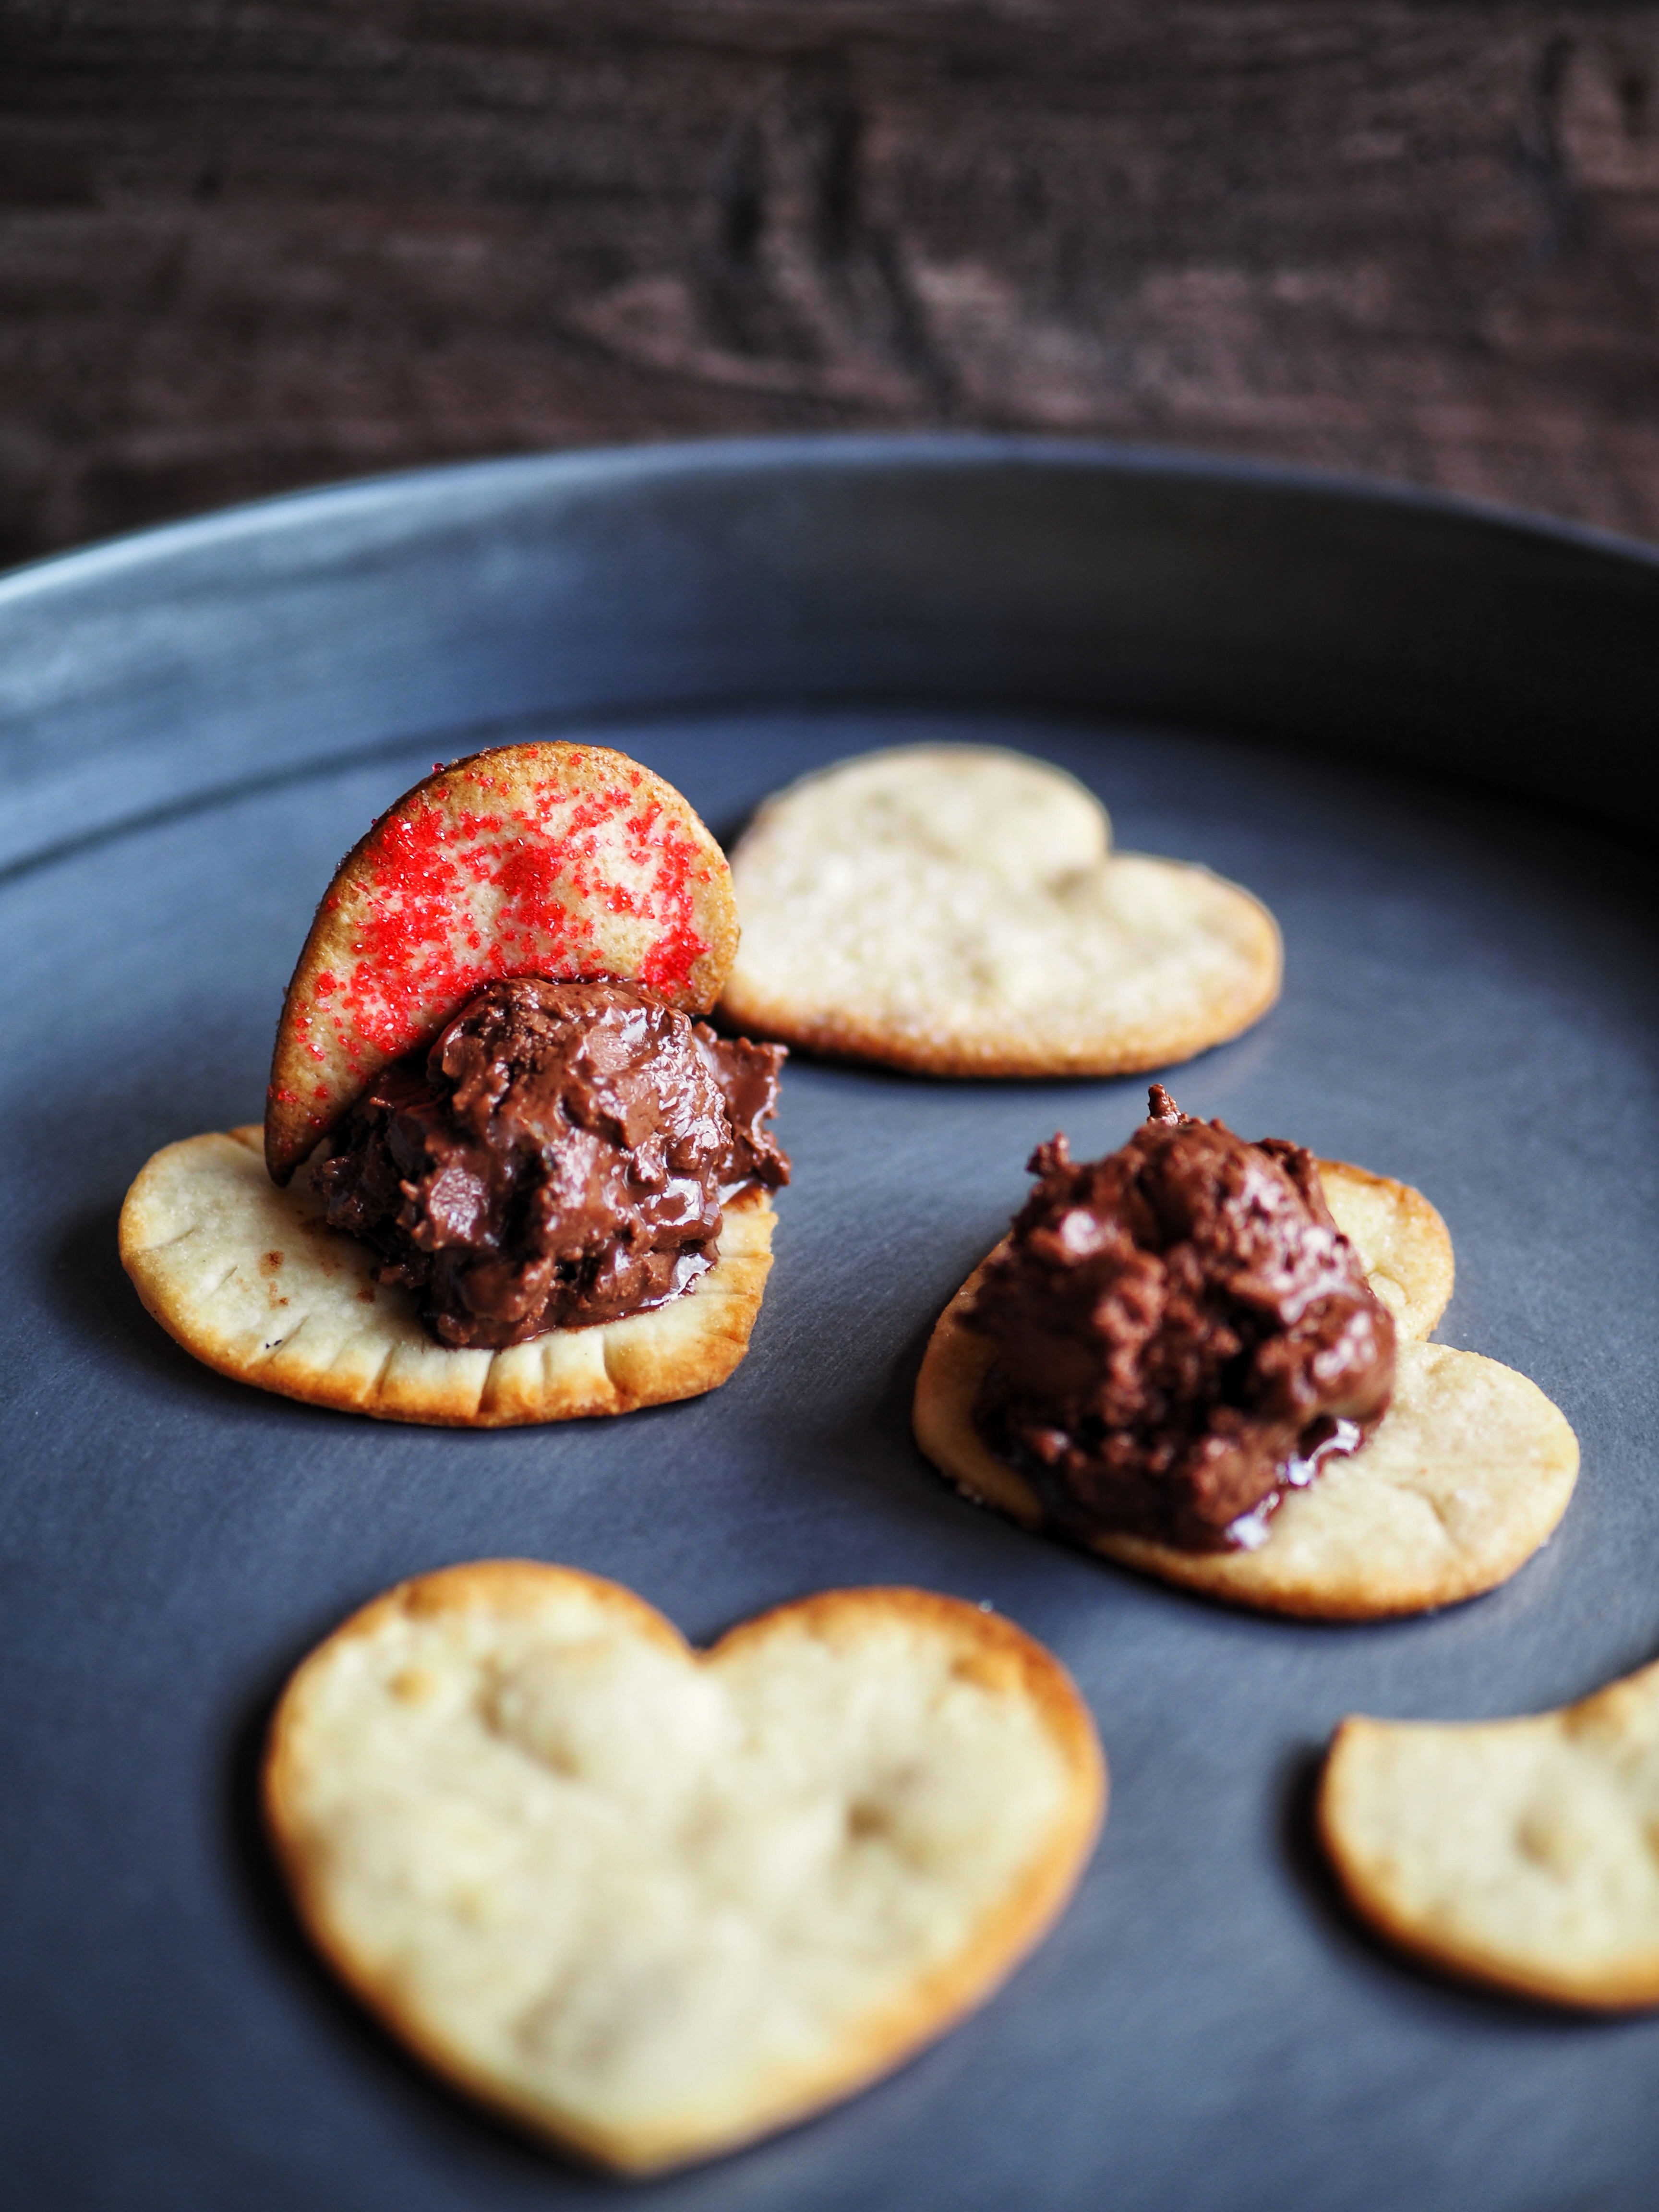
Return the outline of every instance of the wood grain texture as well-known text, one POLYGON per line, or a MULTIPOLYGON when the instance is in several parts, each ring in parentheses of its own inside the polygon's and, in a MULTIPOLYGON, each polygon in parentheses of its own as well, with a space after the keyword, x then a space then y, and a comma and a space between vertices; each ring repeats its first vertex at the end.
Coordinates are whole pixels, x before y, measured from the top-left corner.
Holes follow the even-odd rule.
POLYGON ((679 433, 936 423, 1036 428, 1278 456, 1449 486, 1659 537, 1659 9, 1499 0, 372 0, 344 9, 290 0, 0 0, 0 557, 26 554, 264 490, 433 459, 679 433))

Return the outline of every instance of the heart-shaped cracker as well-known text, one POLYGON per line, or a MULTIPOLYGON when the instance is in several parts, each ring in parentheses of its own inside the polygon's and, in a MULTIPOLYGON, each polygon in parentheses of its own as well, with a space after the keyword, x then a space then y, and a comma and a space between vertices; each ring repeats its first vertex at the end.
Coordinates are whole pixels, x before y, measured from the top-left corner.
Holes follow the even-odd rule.
POLYGON ((1423 1194, 1403 1182, 1340 1162, 1322 1161, 1317 1164, 1322 1194, 1336 1226, 1360 1254, 1370 1288, 1393 1316, 1398 1339, 1426 1340, 1441 1318, 1455 1288, 1455 1265, 1452 1242, 1442 1216, 1423 1194))
POLYGON ((264 1170, 258 1127, 184 1139, 152 1157, 130 1189, 120 1218, 120 1255, 146 1308, 187 1351, 214 1370, 267 1390, 334 1408, 416 1423, 488 1427, 618 1413, 702 1394, 726 1382, 744 1356, 769 1269, 774 1212, 763 1191, 745 1194, 725 1208, 716 1266, 668 1304, 602 1325, 554 1330, 501 1351, 455 1349, 437 1343, 422 1322, 415 1293, 377 1281, 378 1255, 350 1236, 329 1230, 306 1166, 285 1188, 273 1185, 264 1170))
POLYGON ((1271 915, 1247 893, 1198 866, 1109 851, 1109 818, 1091 793, 1057 769, 989 746, 915 746, 860 757, 807 777, 765 803, 732 855, 744 938, 723 994, 723 1015, 738 1029, 817 1050, 951 1076, 1112 1074, 1169 1065, 1239 1033, 1274 1003, 1280 979, 1280 940, 1271 915))
POLYGON ((831 1591, 748 1621, 702 1656, 626 1589, 561 1567, 501 1560, 455 1568, 400 1586, 353 1618, 300 1667, 275 1715, 264 1777, 268 1825, 308 1932, 354 1990, 436 2069, 536 2131, 611 2166, 638 2172, 706 2157, 796 2119, 889 2070, 988 1995, 1062 1910, 1104 1811, 1104 1765, 1089 1715, 1057 1661, 1006 1621, 959 1601, 905 1589, 831 1591))
MULTIPOLYGON (((1195 1552, 1117 1532, 1088 1540, 1099 1554, 1215 1598, 1271 1612, 1328 1620, 1372 1620, 1425 1610, 1473 1596, 1505 1581, 1549 1537, 1565 1510, 1578 1470, 1577 1443, 1564 1416, 1529 1380, 1482 1356, 1425 1342, 1452 1289, 1452 1249, 1437 1212, 1417 1191, 1338 1163, 1320 1163, 1320 1176, 1334 1218, 1358 1250, 1374 1290, 1395 1314, 1399 1338, 1395 1399, 1382 1423, 1358 1453, 1327 1462, 1316 1481, 1284 1498, 1259 1549, 1195 1552)), ((1033 1528, 1043 1522, 1040 1501, 1025 1480, 989 1449, 974 1424, 971 1412, 994 1347, 963 1319, 981 1279, 976 1269, 936 1324, 917 1382, 914 1419, 919 1447, 961 1489, 1033 1528)))
POLYGON ((705 1013, 717 999, 738 942, 736 910, 725 857, 698 817, 672 786, 623 755, 598 746, 548 743, 492 749, 437 770, 398 800, 343 860, 322 901, 289 988, 277 1030, 265 1118, 265 1156, 273 1179, 283 1182, 388 1062, 428 1041, 487 981, 529 974, 562 980, 607 977, 646 984, 684 1012, 705 1013))
POLYGON ((1354 1906, 1390 1939, 1441 1968, 1542 1998, 1601 2008, 1659 2005, 1659 1665, 1651 1665, 1577 1704, 1534 1717, 1474 1724, 1408 1724, 1350 1717, 1338 1729, 1322 1782, 1318 1814, 1321 1837, 1354 1906))

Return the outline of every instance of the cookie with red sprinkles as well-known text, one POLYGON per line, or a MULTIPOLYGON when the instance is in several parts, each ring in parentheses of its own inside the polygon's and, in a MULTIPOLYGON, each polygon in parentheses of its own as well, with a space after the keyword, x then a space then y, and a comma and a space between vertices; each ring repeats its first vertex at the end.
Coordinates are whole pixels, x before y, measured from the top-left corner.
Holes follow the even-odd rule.
POLYGON ((435 769, 383 814, 342 862, 319 906, 288 990, 276 1036, 264 1118, 265 1159, 273 1179, 284 1183, 386 1066, 431 1036, 460 1005, 490 981, 522 975, 638 981, 687 1013, 706 1013, 718 999, 738 946, 738 920, 728 868, 720 847, 684 798, 664 780, 619 752, 592 745, 543 742, 493 749, 435 769))

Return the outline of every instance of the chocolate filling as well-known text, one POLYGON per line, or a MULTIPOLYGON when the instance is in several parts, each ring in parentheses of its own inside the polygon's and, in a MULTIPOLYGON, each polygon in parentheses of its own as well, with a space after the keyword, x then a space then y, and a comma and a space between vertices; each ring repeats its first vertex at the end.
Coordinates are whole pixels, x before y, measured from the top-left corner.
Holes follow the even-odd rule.
POLYGON ((1358 1255, 1331 1220, 1311 1154, 1280 1139, 1248 1144, 1223 1126, 1182 1115, 1161 1085, 1152 1086, 1152 1117, 1120 1151, 1092 1164, 1073 1164, 1063 1135, 1038 1148, 1029 1164, 1039 1179, 1006 1243, 989 1260, 969 1320, 996 1348, 974 1410, 981 1435, 1036 1488, 1052 1525, 1073 1537, 1127 1530, 1197 1550, 1259 1543, 1285 1488, 1310 1482, 1324 1456, 1357 1449, 1387 1412, 1394 1382, 1394 1321, 1368 1285, 1358 1255))
POLYGON ((387 1066, 348 1116, 330 1157, 313 1175, 331 1226, 357 1235, 383 1256, 380 1279, 421 1291, 423 1318, 446 1346, 500 1348, 557 1328, 599 1323, 663 1303, 690 1286, 714 1263, 723 1205, 745 1189, 787 1183, 790 1164, 769 1132, 784 1048, 720 1038, 645 989, 611 981, 562 982, 526 978, 492 983, 471 1000, 428 1048, 387 1066))

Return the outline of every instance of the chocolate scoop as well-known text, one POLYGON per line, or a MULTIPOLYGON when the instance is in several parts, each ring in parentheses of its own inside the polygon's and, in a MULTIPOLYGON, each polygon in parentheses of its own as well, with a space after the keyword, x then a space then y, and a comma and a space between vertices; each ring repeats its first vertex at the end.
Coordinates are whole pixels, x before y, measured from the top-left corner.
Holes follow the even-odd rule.
POLYGON ((996 1347, 975 1410, 985 1441, 1034 1485, 1054 1527, 1073 1536, 1122 1529, 1195 1549, 1260 1542, 1285 1488, 1311 1481, 1323 1457, 1358 1448, 1387 1412, 1395 1376, 1395 1327, 1328 1210, 1311 1154, 1280 1139, 1249 1144, 1222 1125, 1183 1116, 1161 1085, 1151 1086, 1151 1118, 1120 1151, 1092 1164, 1073 1164, 1063 1135, 1036 1149, 1028 1166, 1039 1178, 1006 1244, 991 1256, 969 1320, 996 1347))
POLYGON ((346 1117, 331 1156, 313 1175, 331 1226, 357 1235, 383 1255, 380 1279, 422 1291, 423 1316, 437 1340, 451 1346, 500 1348, 557 1328, 603 1322, 661 1304, 689 1287, 714 1263, 723 1205, 746 1188, 787 1183, 789 1164, 769 1132, 783 1048, 720 1038, 648 990, 611 981, 556 982, 532 977, 490 983, 467 1003, 428 1048, 386 1066, 346 1117))

